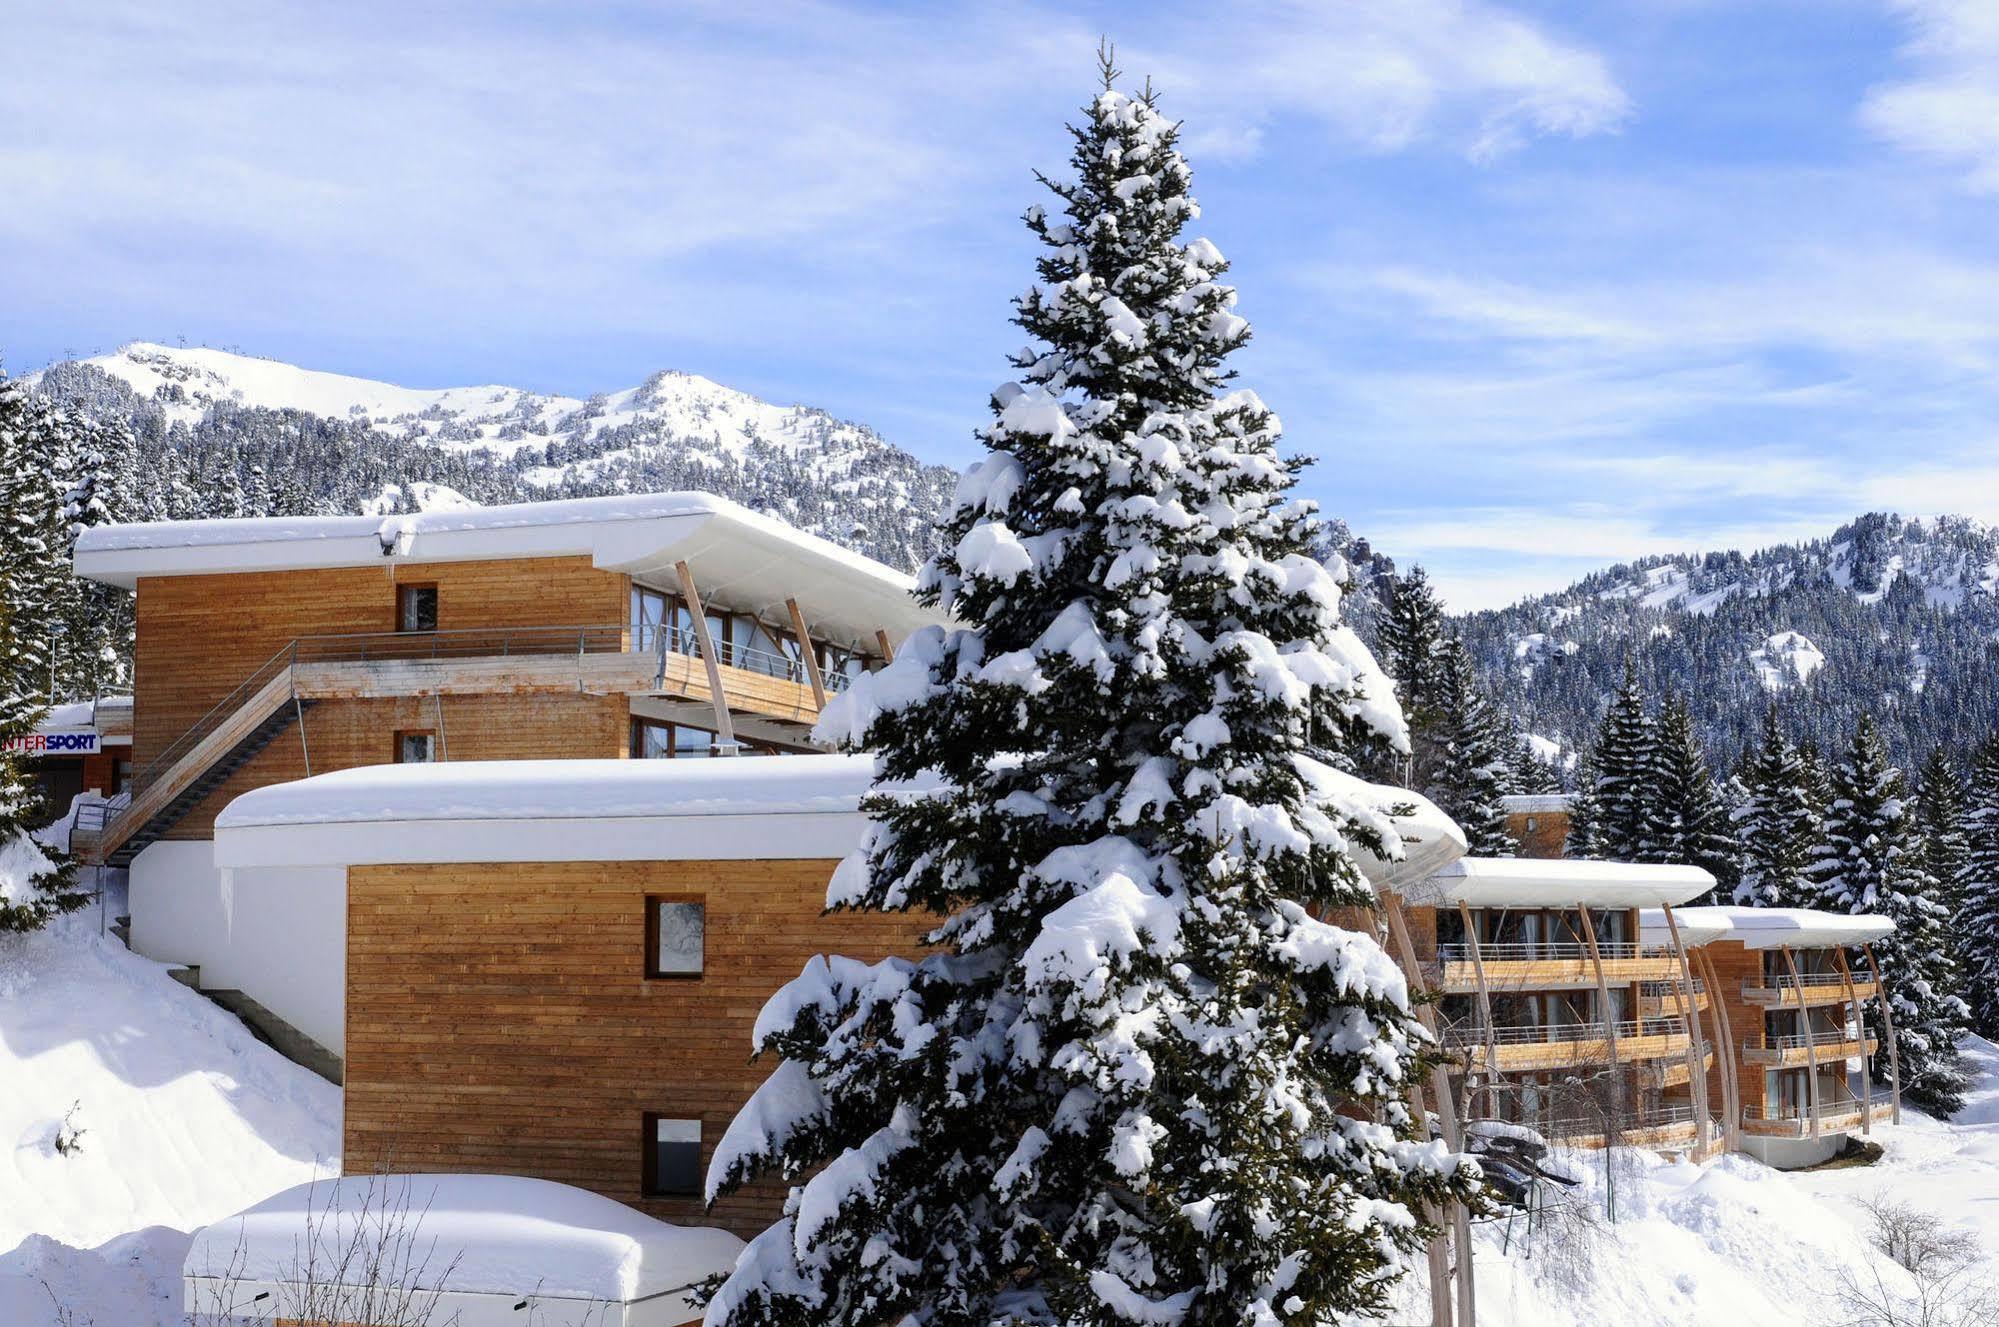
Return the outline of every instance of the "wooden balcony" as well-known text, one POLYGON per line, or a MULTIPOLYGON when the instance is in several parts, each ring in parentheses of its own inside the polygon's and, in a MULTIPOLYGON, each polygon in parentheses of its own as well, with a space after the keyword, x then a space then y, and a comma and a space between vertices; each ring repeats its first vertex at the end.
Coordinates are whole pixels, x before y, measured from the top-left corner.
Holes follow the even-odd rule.
MULTIPOLYGON (((1440 990, 1457 995, 1479 990, 1479 967, 1482 962, 1487 989, 1495 992, 1594 988, 1598 982, 1597 966, 1585 944, 1571 942, 1532 942, 1528 943, 1480 945, 1476 962, 1468 945, 1440 945, 1434 969, 1440 990)), ((1654 981, 1676 981, 1682 976, 1678 958, 1669 949, 1607 942, 1598 946, 1604 982, 1614 987, 1654 981)))
MULTIPOLYGON (((1762 1008, 1788 1008, 1793 1009, 1828 1006, 1848 1002, 1849 996, 1845 978, 1836 973, 1806 973, 1796 982, 1789 976, 1761 978, 1744 982, 1740 992, 1745 1003, 1762 1008)), ((1872 980, 1855 976, 1851 993, 1864 1001, 1874 998, 1880 990, 1872 980)))
POLYGON ((1865 1034, 1842 1031, 1826 1031, 1813 1034, 1750 1038, 1743 1043, 1742 1062, 1767 1068, 1800 1068, 1843 1060, 1872 1056, 1878 1048, 1878 1040, 1865 1034))
MULTIPOLYGON (((1688 997, 1676 989, 1681 985, 1678 981, 1649 981, 1642 984, 1639 992, 1637 1011, 1641 1018, 1678 1017, 1681 1012, 1681 1000, 1688 997)), ((1695 1012, 1705 1012, 1710 1003, 1705 984, 1697 978, 1693 984, 1689 1003, 1695 1012)))
MULTIPOLYGON (((1463 1025, 1447 1030, 1446 1045, 1459 1055, 1467 1068, 1484 1068, 1490 1054, 1498 1071, 1513 1072, 1609 1064, 1611 1056, 1610 1040, 1602 1023, 1494 1028, 1489 1041, 1481 1028, 1463 1025)), ((1692 1041, 1683 1023, 1675 1018, 1621 1022, 1613 1025, 1619 1062, 1634 1063, 1685 1055, 1692 1041)))
MULTIPOLYGON (((1893 1113, 1892 1098, 1882 1092, 1867 1102, 1846 1098, 1830 1102, 1821 1102, 1816 1113, 1819 1132, 1848 1132, 1860 1129, 1866 1123, 1891 1122, 1893 1113)), ((1809 1106, 1745 1107, 1741 1126, 1744 1133, 1760 1137, 1783 1138, 1803 1138, 1811 1136, 1813 1113, 1809 1106)))

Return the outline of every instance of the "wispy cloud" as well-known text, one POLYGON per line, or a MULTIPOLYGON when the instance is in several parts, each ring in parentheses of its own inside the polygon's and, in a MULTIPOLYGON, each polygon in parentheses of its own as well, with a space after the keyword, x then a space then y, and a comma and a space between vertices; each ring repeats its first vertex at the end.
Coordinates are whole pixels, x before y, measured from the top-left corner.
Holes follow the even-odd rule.
POLYGON ((1966 186, 1985 193, 1999 192, 1999 7, 1986 0, 1894 0, 1894 8, 1904 16, 1912 33, 1902 53, 1913 74, 1874 87, 1861 108, 1862 122, 1872 131, 1897 146, 1960 171, 1966 186))

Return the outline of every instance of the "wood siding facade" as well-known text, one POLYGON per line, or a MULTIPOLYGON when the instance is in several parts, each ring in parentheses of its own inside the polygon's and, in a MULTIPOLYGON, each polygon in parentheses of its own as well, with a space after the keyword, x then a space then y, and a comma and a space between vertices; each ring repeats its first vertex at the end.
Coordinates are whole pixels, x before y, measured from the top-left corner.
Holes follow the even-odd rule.
POLYGON ((719 1224, 746 1236, 764 1229, 781 1211, 782 1185, 753 1185, 706 1212, 698 1198, 649 1198, 642 1193, 642 1127, 646 1115, 701 1121, 703 1172, 726 1125, 773 1065, 750 1062, 750 1033, 763 1003, 819 952, 869 959, 918 951, 920 916, 821 915, 833 860, 359 866, 349 869, 344 1164, 350 1174, 378 1168, 523 1174, 585 1187, 674 1223, 719 1224), (705 965, 700 977, 646 977, 647 898, 701 899, 706 906, 705 965))

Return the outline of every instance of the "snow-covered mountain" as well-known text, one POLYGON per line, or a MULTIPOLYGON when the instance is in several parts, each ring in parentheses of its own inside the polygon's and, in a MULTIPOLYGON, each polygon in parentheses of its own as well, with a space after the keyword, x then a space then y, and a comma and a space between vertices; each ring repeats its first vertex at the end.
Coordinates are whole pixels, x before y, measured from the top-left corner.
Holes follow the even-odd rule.
POLYGON ((415 389, 216 350, 136 342, 110 354, 54 366, 31 379, 46 394, 76 402, 87 414, 119 413, 130 419, 145 449, 180 464, 194 491, 226 504, 231 470, 256 511, 259 479, 274 492, 283 476, 320 510, 354 510, 463 501, 489 502, 684 487, 707 488, 907 568, 929 551, 929 523, 956 479, 949 468, 924 464, 868 428, 808 406, 778 406, 698 376, 662 370, 636 386, 579 399, 500 385, 415 389))
POLYGON ((1796 733, 1830 745, 1843 741, 1860 710, 1880 718, 1903 759, 1941 741, 1963 745, 1983 739, 1999 721, 1999 529, 1959 515, 1916 519, 1874 512, 1819 540, 1757 551, 1651 557, 1593 574, 1563 591, 1461 618, 1458 623, 1495 690, 1528 730, 1585 745, 1629 658, 1653 695, 1675 690, 1692 702, 1718 756, 1733 758, 1774 703, 1796 733))

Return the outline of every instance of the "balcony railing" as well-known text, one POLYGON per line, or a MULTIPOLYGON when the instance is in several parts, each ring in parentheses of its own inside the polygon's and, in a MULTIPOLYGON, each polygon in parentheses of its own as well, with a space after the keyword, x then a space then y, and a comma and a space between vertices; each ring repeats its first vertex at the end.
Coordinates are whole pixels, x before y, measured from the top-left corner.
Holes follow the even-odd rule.
MULTIPOLYGON (((1651 980, 1639 983, 1640 997, 1657 998, 1670 998, 1682 989, 1682 983, 1678 981, 1651 980)), ((1704 995, 1706 991, 1704 980, 1696 977, 1690 984, 1690 993, 1694 995, 1704 995)))
MULTIPOLYGON (((1522 1126, 1534 1130, 1552 1141, 1601 1138, 1607 1132, 1608 1122, 1605 1116, 1564 1115, 1539 1117, 1521 1122, 1522 1126)), ((1618 1117, 1620 1132, 1627 1132, 1692 1122, 1698 1117, 1690 1105, 1660 1103, 1650 1107, 1627 1110, 1618 1117)))
POLYGON ((1847 978, 1840 973, 1804 973, 1795 978, 1789 975, 1764 977, 1744 980, 1741 991, 1745 995, 1766 991, 1772 992, 1785 990, 1838 988, 1845 985, 1847 978))
POLYGON ((1822 1047, 1834 1047, 1863 1042, 1870 1039, 1863 1029, 1825 1029, 1802 1034, 1763 1035, 1746 1038, 1742 1045, 1746 1052, 1779 1052, 1822 1047))
MULTIPOLYGON (((1592 954, 1586 943, 1567 941, 1527 941, 1477 945, 1477 959, 1486 963, 1563 962, 1590 961, 1592 954)), ((1603 959, 1629 959, 1643 957, 1672 957, 1675 951, 1666 946, 1642 946, 1632 942, 1607 941, 1597 944, 1596 954, 1603 959)), ((1439 944, 1437 952, 1440 962, 1471 964, 1474 960, 1473 947, 1468 943, 1439 944)))
POLYGON ((1866 1109, 1885 1109, 1893 1104, 1892 1092, 1879 1091, 1868 1097, 1842 1096, 1832 1100, 1821 1100, 1815 1113, 1809 1103, 1779 1102, 1765 1102, 1745 1108, 1745 1119, 1771 1121, 1808 1121, 1814 1118, 1823 1121, 1857 1114, 1866 1109))
MULTIPOLYGON (((776 653, 728 641, 714 640, 718 661, 724 665, 804 685, 809 684, 809 673, 803 660, 784 653, 776 653)), ((692 629, 668 623, 639 623, 632 626, 633 648, 640 652, 699 656, 699 636, 692 629)), ((829 695, 846 690, 853 678, 846 672, 821 668, 821 679, 829 695)))
MULTIPOLYGON (((1601 1022, 1500 1026, 1491 1028, 1490 1043, 1500 1045, 1529 1045, 1603 1041, 1606 1035, 1606 1025, 1601 1022)), ((1611 1022, 1609 1027, 1618 1039, 1688 1035, 1684 1021, 1676 1017, 1611 1022)), ((1486 1032, 1476 1025, 1458 1024, 1446 1029, 1445 1042, 1455 1047, 1475 1049, 1489 1042, 1486 1032)))

